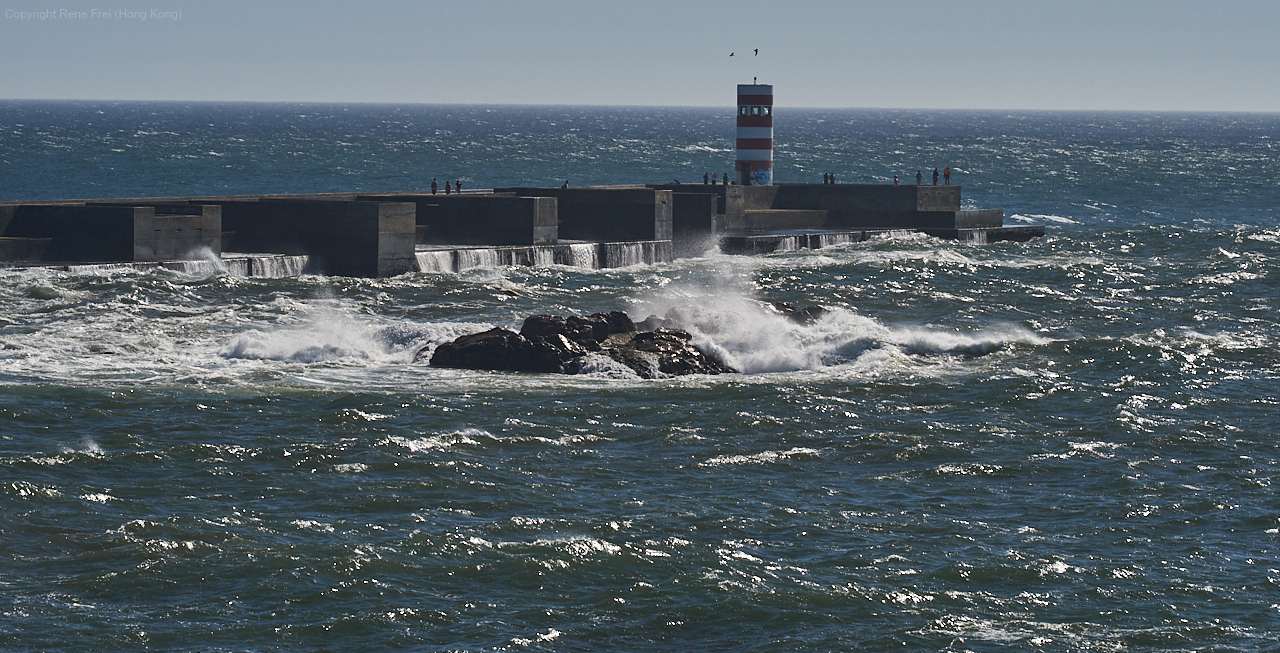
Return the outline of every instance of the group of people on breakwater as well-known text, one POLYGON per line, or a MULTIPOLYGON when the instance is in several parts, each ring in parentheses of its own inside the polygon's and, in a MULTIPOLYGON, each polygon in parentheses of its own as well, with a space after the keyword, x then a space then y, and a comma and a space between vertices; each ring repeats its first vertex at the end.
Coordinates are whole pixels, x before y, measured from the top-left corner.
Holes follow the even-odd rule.
MULTIPOLYGON (((717 181, 717 175, 714 173, 704 173, 703 181, 704 185, 718 185, 721 183, 717 181)), ((730 179, 727 171, 723 176, 723 185, 730 185, 730 179)))
MULTIPOLYGON (((456 191, 461 194, 463 185, 461 180, 456 180, 452 183, 448 180, 446 180, 444 188, 444 194, 448 195, 456 191)), ((433 178, 430 185, 431 194, 437 194, 439 187, 437 179, 433 178)))
MULTIPOLYGON (((948 165, 942 173, 944 181, 944 185, 951 185, 951 169, 948 165)), ((939 179, 939 171, 935 168, 932 172, 932 185, 938 185, 939 179)), ((923 185, 923 175, 921 170, 917 170, 915 177, 916 181, 916 185, 923 185)), ((896 186, 900 185, 899 179, 896 174, 893 178, 893 185, 896 186)))

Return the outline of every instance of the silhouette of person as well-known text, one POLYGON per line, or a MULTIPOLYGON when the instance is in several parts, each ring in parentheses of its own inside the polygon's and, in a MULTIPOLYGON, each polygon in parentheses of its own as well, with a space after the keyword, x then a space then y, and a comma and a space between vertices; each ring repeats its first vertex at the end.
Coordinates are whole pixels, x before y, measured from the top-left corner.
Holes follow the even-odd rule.
POLYGON ((704 185, 708 185, 710 182, 710 177, 708 173, 704 173, 703 181, 704 185))
POLYGON ((458 194, 462 192, 462 184, 461 180, 457 180, 455 183, 455 190, 458 194))
POLYGON ((432 195, 437 194, 438 186, 437 180, 434 177, 430 185, 432 195))
POLYGON ((944 185, 950 185, 951 170, 949 166, 944 169, 944 185))
POLYGON ((444 194, 447 195, 451 194, 452 188, 450 181, 446 180, 446 183, 444 189, 444 194))
POLYGON ((934 186, 938 185, 939 175, 939 171, 936 169, 934 169, 932 175, 932 182, 934 186))
POLYGON ((569 184, 568 180, 566 180, 561 187, 563 189, 567 189, 569 184))
POLYGON ((899 180, 898 176, 895 175, 893 178, 893 185, 895 186, 899 186, 899 180))
POLYGON ((727 172, 722 176, 723 181, 723 185, 728 186, 730 182, 730 180, 727 172))
POLYGON ((922 171, 918 170, 915 177, 917 186, 918 185, 922 185, 922 171))
POLYGON ((834 185, 836 184, 835 179, 834 172, 830 172, 829 175, 830 180, 830 184, 834 185))

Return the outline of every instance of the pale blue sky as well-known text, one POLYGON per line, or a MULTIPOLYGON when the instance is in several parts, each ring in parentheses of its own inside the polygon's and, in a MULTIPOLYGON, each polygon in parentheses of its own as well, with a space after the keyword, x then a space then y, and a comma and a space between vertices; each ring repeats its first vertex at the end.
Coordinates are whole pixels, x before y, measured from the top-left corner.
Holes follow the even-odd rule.
POLYGON ((114 0, 0 0, 0 98, 726 106, 732 104, 735 83, 774 83, 777 103, 784 106, 1003 109, 1280 111, 1280 0, 1155 1, 917 0, 909 2, 799 1, 495 1, 410 2, 114 0), (24 20, 22 12, 47 11, 54 14, 24 20), (89 12, 88 18, 73 17, 62 10, 89 12))

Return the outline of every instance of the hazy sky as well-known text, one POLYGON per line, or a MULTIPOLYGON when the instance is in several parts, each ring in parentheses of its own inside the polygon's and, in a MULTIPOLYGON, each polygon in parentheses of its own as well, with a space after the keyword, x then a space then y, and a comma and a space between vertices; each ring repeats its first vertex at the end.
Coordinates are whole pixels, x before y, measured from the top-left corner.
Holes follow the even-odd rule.
POLYGON ((0 98, 722 106, 732 105, 735 83, 774 83, 777 104, 796 107, 840 107, 1280 111, 1280 0, 1128 1, 975 0, 887 2, 834 1, 488 1, 412 2, 112 0, 0 0, 0 98))

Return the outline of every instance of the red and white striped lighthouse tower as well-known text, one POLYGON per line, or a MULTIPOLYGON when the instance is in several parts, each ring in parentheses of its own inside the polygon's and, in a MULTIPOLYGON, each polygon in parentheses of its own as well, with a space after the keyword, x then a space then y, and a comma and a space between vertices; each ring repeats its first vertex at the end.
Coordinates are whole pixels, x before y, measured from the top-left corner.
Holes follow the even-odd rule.
POLYGON ((773 85, 737 85, 738 102, 737 129, 736 137, 737 159, 735 166, 739 185, 771 185, 773 180, 773 85))

